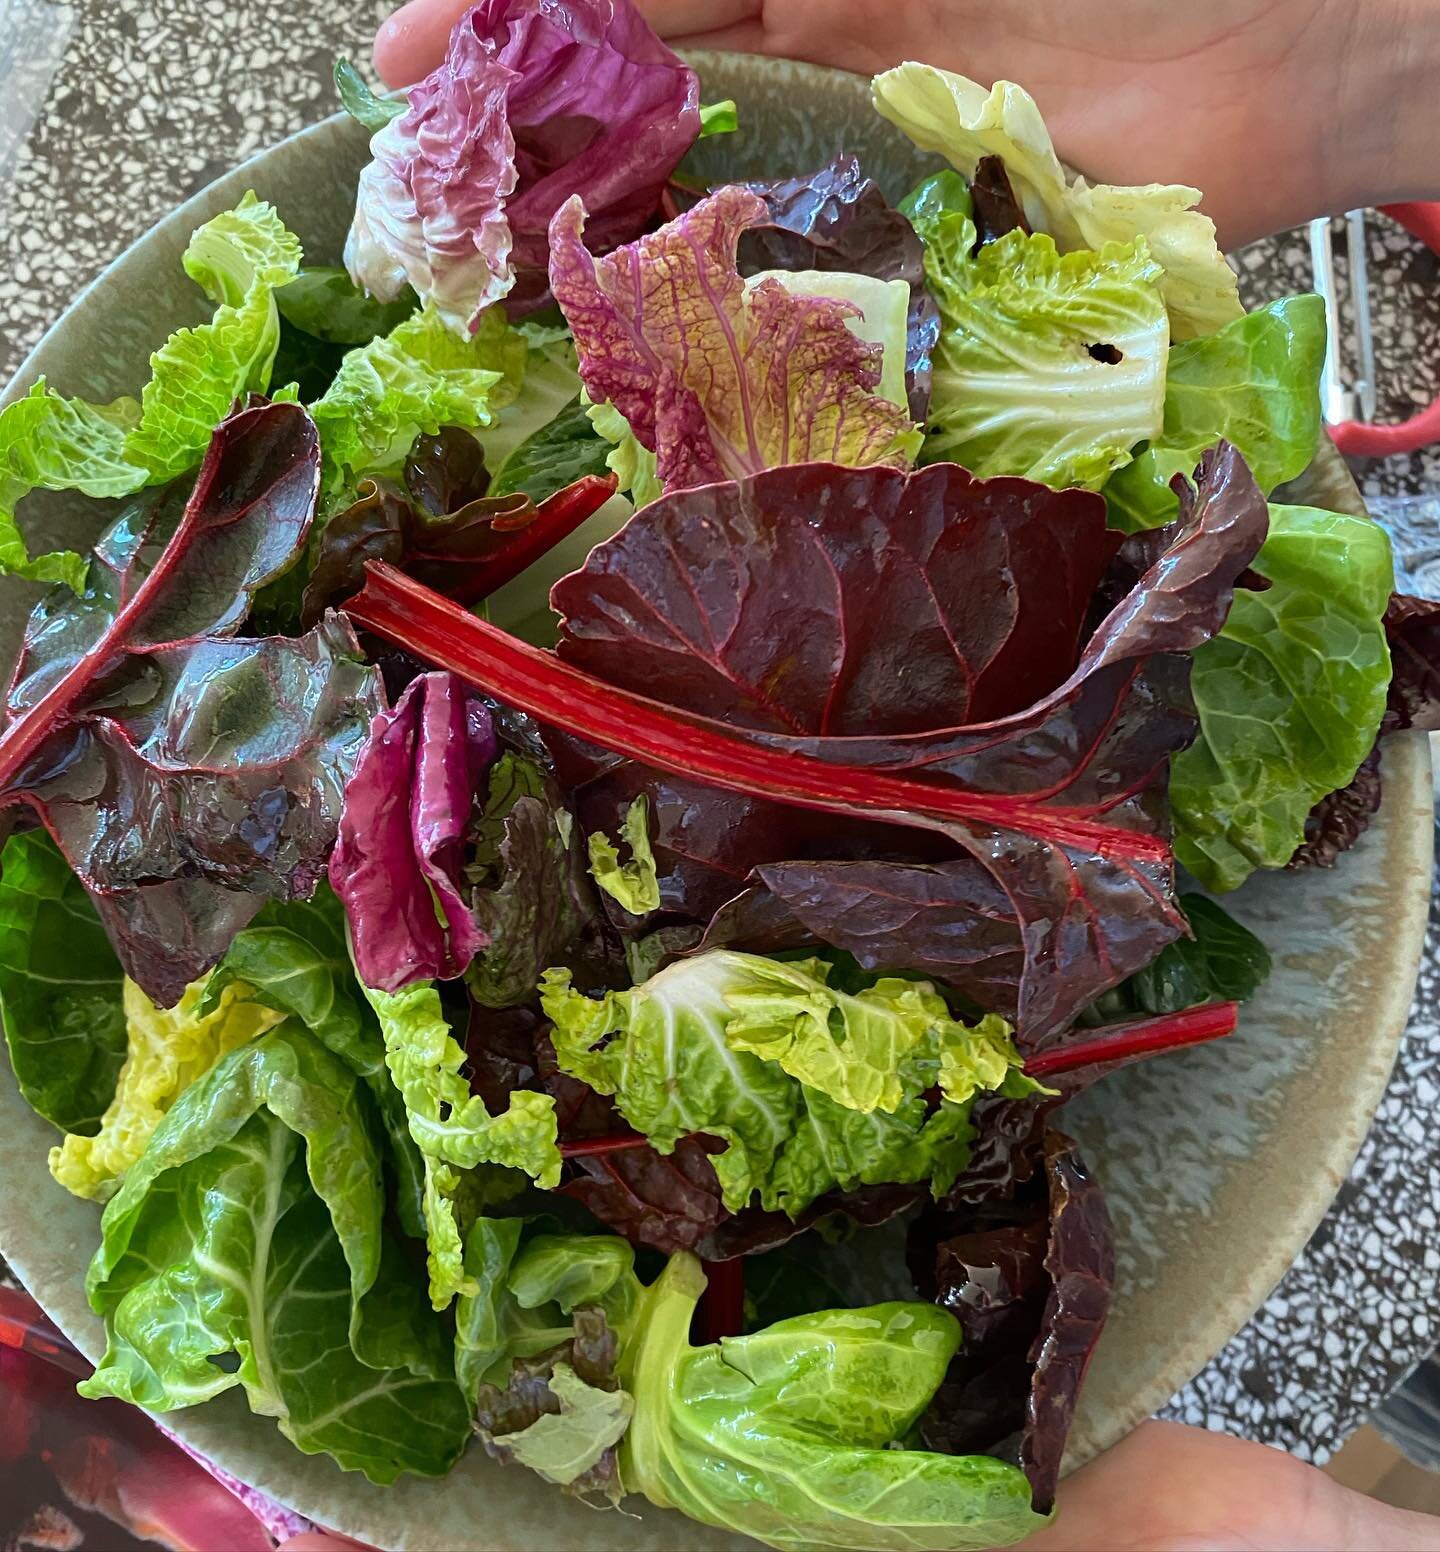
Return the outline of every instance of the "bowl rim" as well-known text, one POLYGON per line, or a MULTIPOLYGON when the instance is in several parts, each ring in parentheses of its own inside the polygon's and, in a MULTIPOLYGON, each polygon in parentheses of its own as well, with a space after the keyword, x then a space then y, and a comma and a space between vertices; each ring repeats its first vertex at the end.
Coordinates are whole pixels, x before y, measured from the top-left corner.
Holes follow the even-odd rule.
MULTIPOLYGON (((1407 945, 1405 973, 1387 979, 1375 997, 1364 1081, 1352 1083, 1345 1123, 1335 1128, 1317 1165, 1327 1189, 1311 1193, 1285 1242, 1272 1241, 1273 1253, 1254 1261, 1242 1282, 1232 1282, 1224 1304, 1231 1318, 1209 1328, 1205 1338, 1170 1349, 1163 1371, 1134 1392, 1127 1407, 1112 1409, 1104 1425, 1073 1441, 1066 1463, 1071 1470, 1117 1441, 1166 1402, 1242 1328, 1287 1271, 1328 1211, 1366 1136, 1386 1088, 1404 1032, 1422 950, 1429 903, 1430 851, 1432 839, 1430 749, 1424 734, 1392 738, 1386 745, 1386 803, 1414 810, 1408 830, 1417 876, 1415 887, 1406 891, 1397 936, 1407 945)), ((138 251, 170 242, 207 218, 220 196, 233 203, 261 165, 297 143, 353 132, 346 113, 338 111, 259 150, 173 207, 110 260, 72 299, 29 350, 0 394, 0 408, 29 390, 51 341, 85 311, 121 267, 134 263, 138 251)), ((230 1397, 155 1420, 184 1444, 289 1506, 304 1502, 308 1460, 285 1440, 286 1469, 246 1470, 264 1453, 242 1440, 230 1450, 231 1420, 247 1414, 230 1397)), ((718 51, 684 51, 695 66, 741 60, 755 69, 782 66, 818 84, 837 77, 865 78, 821 66, 718 51)), ((55 1321, 87 1356, 95 1360, 104 1347, 81 1293, 55 1321)), ((26 1286, 45 1283, 44 1255, 29 1254, 7 1242, 0 1247, 26 1286)), ((374 1517, 337 1515, 332 1504, 325 1518, 335 1528, 363 1538, 374 1517)), ((399 1531, 387 1546, 429 1548, 420 1529, 418 1541, 399 1531)), ((1317 464, 1341 463, 1327 436, 1317 454, 1317 464)), ((1366 511, 1358 489, 1351 480, 1356 514, 1366 511)), ((361 1501, 370 1495, 363 1491, 348 1496, 361 1501)), ((271 1419, 255 1419, 272 1429, 271 1419)))

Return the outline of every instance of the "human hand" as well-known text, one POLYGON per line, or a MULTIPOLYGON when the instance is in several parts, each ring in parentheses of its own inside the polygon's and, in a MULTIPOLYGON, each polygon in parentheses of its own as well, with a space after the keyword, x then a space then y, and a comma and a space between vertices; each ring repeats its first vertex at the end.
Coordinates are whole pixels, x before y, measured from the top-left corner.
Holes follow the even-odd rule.
POLYGON ((1149 1422, 1061 1484, 1057 1523, 1021 1544, 1021 1552, 1435 1552, 1440 1546, 1440 1520, 1386 1506, 1341 1486, 1316 1468, 1270 1447, 1172 1423, 1149 1422))
MULTIPOLYGON (((1093 179, 1119 183, 1182 182, 1198 186, 1229 247, 1330 210, 1440 194, 1440 161, 1432 153, 1429 120, 1430 79, 1440 56, 1440 0, 1161 0, 852 0, 638 0, 658 31, 680 45, 769 53, 869 73, 915 58, 980 79, 1014 78, 1035 96, 1063 156, 1093 179)), ((376 66, 391 85, 408 84, 434 67, 467 0, 411 0, 379 29, 376 66)))

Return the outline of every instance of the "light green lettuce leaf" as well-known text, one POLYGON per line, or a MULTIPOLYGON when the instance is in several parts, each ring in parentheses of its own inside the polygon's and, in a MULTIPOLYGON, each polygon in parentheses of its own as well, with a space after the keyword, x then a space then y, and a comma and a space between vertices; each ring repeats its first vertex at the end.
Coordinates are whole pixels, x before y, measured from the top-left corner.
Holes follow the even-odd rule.
POLYGON ((1175 474, 1190 478, 1204 451, 1223 438, 1238 447, 1265 494, 1302 473, 1314 457, 1321 431, 1319 380, 1326 348, 1325 306, 1317 295, 1301 295, 1281 299, 1231 322, 1210 337, 1176 344, 1169 352, 1162 431, 1104 487, 1112 526, 1131 532, 1163 525, 1178 517, 1178 498, 1169 486, 1175 474))
POLYGON ((969 179, 984 156, 1000 156, 1033 231, 1051 234, 1062 254, 1142 238, 1164 273, 1159 283, 1170 315, 1171 334, 1178 340, 1208 335, 1243 313, 1235 275, 1218 249, 1213 222, 1196 208, 1201 192, 1187 186, 1154 184, 1132 187, 1093 184, 1065 173, 1035 101, 1012 82, 998 81, 990 91, 963 76, 911 61, 877 76, 872 83, 873 102, 881 115, 901 129, 922 149, 941 155, 969 179))
POLYGON ((751 1334, 692 1349, 688 1332, 706 1279, 695 1257, 681 1253, 645 1292, 621 1351, 620 1382, 634 1397, 634 1415, 619 1452, 624 1487, 701 1521, 791 1552, 821 1547, 859 1552, 964 1552, 1010 1544, 1043 1527, 1047 1518, 1032 1512, 1029 1483, 1017 1467, 988 1456, 943 1456, 903 1448, 903 1442, 932 1399, 961 1340, 955 1317, 936 1306, 901 1302, 798 1316, 751 1334))
POLYGON ((279 1022, 279 1014, 249 999, 247 987, 230 986, 203 1015, 198 1010, 204 983, 193 983, 173 1008, 160 1009, 128 978, 123 982, 123 1006, 126 1023, 126 1052, 112 1096, 94 1135, 68 1135, 49 1155, 50 1174, 72 1194, 99 1201, 109 1200, 168 1112, 187 1089, 230 1052, 246 1044, 279 1022))
POLYGON ((585 1382, 566 1362, 556 1361, 548 1377, 547 1385, 559 1404, 559 1413, 546 1412, 525 1428, 502 1435, 499 1442, 508 1458, 535 1471, 544 1481, 563 1486, 571 1484, 593 1471, 607 1451, 617 1445, 629 1426, 634 1409, 633 1398, 624 1389, 606 1390, 585 1382))
POLYGON ((1192 686, 1201 728, 1195 743, 1173 761, 1170 787, 1177 857, 1203 885, 1218 891, 1238 887, 1255 867, 1283 867, 1304 838, 1304 819, 1318 799, 1348 784, 1373 744, 1385 706, 1391 668, 1382 619, 1394 582, 1389 540, 1382 527, 1366 519, 1298 507, 1271 506, 1270 532, 1252 568, 1271 583, 1265 591, 1238 589, 1222 633, 1193 654, 1192 686))
POLYGON ((188 1406, 240 1386, 254 1412, 275 1417, 283 1433, 306 1453, 322 1452, 384 1484, 406 1470, 440 1476, 452 1465, 466 1441, 466 1413, 439 1324, 427 1315, 404 1261, 384 1231, 384 1199, 368 1098, 355 1076, 311 1036, 290 1021, 229 1056, 179 1098, 104 1214, 101 1243, 86 1279, 91 1305, 107 1321, 108 1349, 82 1394, 116 1397, 157 1412, 188 1406))
POLYGON ((1060 255, 1050 236, 1014 231, 969 256, 975 230, 966 216, 952 215, 932 224, 925 256, 927 277, 941 310, 942 328, 936 352, 925 459, 957 461, 980 476, 1019 475, 1057 487, 1100 487, 1115 469, 1129 462, 1134 445, 1159 434, 1162 425, 1169 326, 1157 282, 1161 275, 1142 240, 1060 255))
POLYGON ((554 1101, 549 1095, 517 1090, 505 1112, 491 1116, 481 1095, 472 1094, 462 1072, 465 1052, 451 1033, 436 990, 429 983, 419 983, 394 994, 363 988, 380 1022, 391 1079, 404 1101, 410 1132, 424 1162, 424 1209, 432 1305, 441 1310, 469 1286, 464 1275, 462 1239, 454 1201, 460 1185, 459 1172, 486 1163, 523 1171, 547 1189, 558 1184, 561 1166, 554 1101))
POLYGON ((136 411, 133 401, 119 400, 115 406, 96 407, 79 400, 66 399, 50 390, 42 377, 25 396, 0 409, 0 575, 9 574, 35 581, 63 582, 77 592, 83 589, 88 560, 74 552, 58 551, 31 557, 15 520, 18 504, 32 489, 77 490, 94 497, 118 497, 133 492, 146 482, 147 470, 126 459, 126 433, 136 411))
POLYGON ((63 1131, 92 1136, 112 1099, 127 1047, 121 968, 88 894, 45 830, 14 834, 5 845, 0 873, 0 1012, 13 1070, 23 1096, 37 1112, 63 1131))
POLYGON ((501 308, 488 308, 474 334, 461 338, 430 308, 414 314, 388 333, 348 352, 327 392, 310 407, 320 432, 324 463, 323 488, 332 499, 362 478, 396 473, 417 436, 452 426, 470 429, 491 425, 498 410, 521 393, 528 350, 524 337, 508 326, 501 308))
POLYGON ((632 801, 621 824, 620 841, 630 850, 630 860, 622 864, 618 848, 601 832, 592 832, 588 838, 589 870, 597 885, 633 915, 643 915, 658 909, 661 902, 657 871, 648 831, 648 799, 642 794, 632 801))
MULTIPOLYGON (((837 271, 801 270, 765 270, 746 277, 747 292, 770 278, 795 295, 827 297, 845 301, 859 309, 859 316, 845 319, 847 328, 861 340, 881 346, 882 374, 878 392, 902 408, 908 408, 905 374, 910 288, 907 281, 898 279, 885 280, 875 276, 837 271)), ((905 450, 913 456, 913 446, 905 450)))
POLYGON ((664 1153, 690 1132, 705 1132, 727 1143, 712 1159, 727 1207, 738 1212, 757 1191, 762 1205, 797 1214, 823 1191, 869 1183, 930 1180, 943 1189, 969 1157, 968 1102, 978 1088, 1034 1087, 1018 1073, 1018 1059, 1002 1021, 987 1021, 974 1031, 955 1021, 929 983, 886 979, 852 996, 828 985, 823 961, 780 962, 740 952, 716 951, 677 961, 638 987, 592 999, 574 991, 566 970, 548 970, 541 984, 560 1068, 614 1098, 625 1119, 664 1153), (933 1109, 922 1096, 940 1083, 944 1071, 946 1099, 933 1109))
POLYGON ((727 999, 732 1014, 725 1031, 727 1044, 779 1064, 786 1073, 852 1111, 895 1111, 906 1098, 907 1065, 918 1059, 937 1060, 937 1052, 946 1052, 952 1091, 946 1096, 963 1104, 977 1088, 999 1089, 1011 1068, 1021 1064, 1004 1021, 992 1015, 974 1030, 952 1018, 943 999, 929 982, 883 976, 853 995, 827 985, 829 966, 822 960, 777 961, 746 954, 743 979, 738 973, 727 999), (972 1079, 965 1089, 963 1073, 972 1079))
POLYGON ((215 429, 237 399, 267 391, 281 331, 275 292, 299 273, 302 249, 272 207, 249 192, 234 210, 222 213, 195 231, 183 257, 186 270, 218 308, 209 323, 177 331, 151 357, 151 378, 142 392, 140 419, 125 441, 126 460, 144 466, 152 483, 179 476, 198 463, 215 429))
POLYGON ((647 505, 664 493, 656 472, 656 455, 638 441, 624 415, 611 403, 594 404, 585 400, 590 421, 596 431, 614 446, 606 461, 607 466, 616 477, 618 494, 627 495, 636 509, 647 505))

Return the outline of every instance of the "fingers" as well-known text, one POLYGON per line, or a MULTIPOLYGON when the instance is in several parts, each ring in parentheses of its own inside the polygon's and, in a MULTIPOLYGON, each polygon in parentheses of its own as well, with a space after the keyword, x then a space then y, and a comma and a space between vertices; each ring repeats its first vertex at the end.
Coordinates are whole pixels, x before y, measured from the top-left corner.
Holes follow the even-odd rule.
POLYGON ((382 24, 377 32, 373 55, 375 67, 382 80, 391 88, 410 85, 424 77, 442 61, 453 25, 470 7, 470 0, 410 0, 382 24))
MULTIPOLYGON (((443 58, 454 23, 469 9, 474 0, 410 0, 379 27, 374 47, 374 64, 382 80, 391 88, 409 85, 431 72, 443 58)), ((758 33, 763 0, 639 0, 639 7, 660 35, 702 46, 737 46, 733 38, 742 28, 748 37, 752 28, 758 33)))
POLYGON ((706 35, 722 33, 741 24, 760 21, 763 9, 762 0, 637 0, 638 7, 658 33, 663 37, 700 43, 706 35))

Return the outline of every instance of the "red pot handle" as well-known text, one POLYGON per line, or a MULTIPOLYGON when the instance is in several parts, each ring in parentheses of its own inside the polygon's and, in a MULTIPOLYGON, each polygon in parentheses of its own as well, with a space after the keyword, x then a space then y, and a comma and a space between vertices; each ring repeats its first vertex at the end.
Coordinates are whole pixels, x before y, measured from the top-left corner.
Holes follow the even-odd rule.
MULTIPOLYGON (((1331 426, 1330 433, 1340 452, 1353 456, 1378 458, 1412 452, 1440 441, 1440 399, 1434 404, 1403 422, 1387 425, 1350 421, 1331 426)), ((1381 209, 1406 230, 1426 244, 1431 250, 1440 253, 1440 204, 1423 202, 1386 205, 1381 209)))

